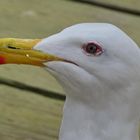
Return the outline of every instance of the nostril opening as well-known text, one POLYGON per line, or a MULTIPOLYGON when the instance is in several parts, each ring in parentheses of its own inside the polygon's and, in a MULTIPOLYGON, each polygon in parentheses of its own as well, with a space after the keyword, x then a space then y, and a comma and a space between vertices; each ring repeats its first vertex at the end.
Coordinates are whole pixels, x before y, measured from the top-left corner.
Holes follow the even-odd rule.
POLYGON ((19 49, 21 48, 17 48, 12 46, 7 46, 8 48, 13 49, 19 49))

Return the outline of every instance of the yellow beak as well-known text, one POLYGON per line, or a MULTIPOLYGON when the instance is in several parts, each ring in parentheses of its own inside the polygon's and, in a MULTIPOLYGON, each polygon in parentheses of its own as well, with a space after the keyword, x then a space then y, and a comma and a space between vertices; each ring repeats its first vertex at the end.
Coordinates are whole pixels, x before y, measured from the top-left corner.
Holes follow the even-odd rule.
POLYGON ((40 51, 34 50, 33 49, 34 46, 42 40, 40 39, 26 39, 8 38, 3 38, 1 39, 0 40, 0 64, 6 64, 10 63, 17 64, 26 64, 40 66, 44 66, 43 64, 44 62, 53 61, 62 61, 64 60, 60 58, 49 54, 44 53, 40 51))

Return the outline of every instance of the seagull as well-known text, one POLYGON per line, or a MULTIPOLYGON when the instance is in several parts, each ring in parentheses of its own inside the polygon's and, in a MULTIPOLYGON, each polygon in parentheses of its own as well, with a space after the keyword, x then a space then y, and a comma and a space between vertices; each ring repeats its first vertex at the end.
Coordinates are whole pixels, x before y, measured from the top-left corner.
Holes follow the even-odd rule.
POLYGON ((65 90, 66 96, 66 100, 64 105, 62 122, 59 135, 59 140, 139 140, 138 132, 140 115, 140 73, 139 75, 140 67, 140 50, 138 46, 128 35, 112 24, 102 23, 81 23, 67 28, 60 32, 44 39, 26 39, 4 38, 0 39, 0 64, 5 64, 10 63, 34 65, 43 67, 55 77, 65 90))

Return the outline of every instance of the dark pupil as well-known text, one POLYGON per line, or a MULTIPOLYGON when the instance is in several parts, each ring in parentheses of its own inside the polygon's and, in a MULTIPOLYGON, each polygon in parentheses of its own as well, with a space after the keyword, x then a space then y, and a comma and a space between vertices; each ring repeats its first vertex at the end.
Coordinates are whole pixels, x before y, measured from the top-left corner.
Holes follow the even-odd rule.
POLYGON ((97 49, 98 48, 94 45, 92 44, 87 46, 87 51, 88 53, 92 53, 92 54, 96 53, 97 49))

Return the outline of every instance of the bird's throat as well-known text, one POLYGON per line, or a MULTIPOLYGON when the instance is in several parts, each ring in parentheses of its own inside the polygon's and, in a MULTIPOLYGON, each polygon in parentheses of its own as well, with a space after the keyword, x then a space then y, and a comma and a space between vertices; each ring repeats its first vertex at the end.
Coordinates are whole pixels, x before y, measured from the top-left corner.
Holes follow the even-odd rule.
POLYGON ((115 114, 110 110, 95 110, 91 107, 87 106, 86 105, 72 99, 68 98, 67 99, 64 107, 64 111, 62 124, 60 134, 60 140, 138 140, 138 124, 139 123, 134 120, 129 120, 129 118, 121 117, 120 118, 121 114, 118 114, 118 117, 116 112, 115 114))

